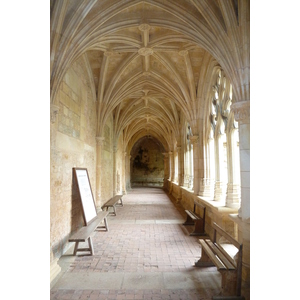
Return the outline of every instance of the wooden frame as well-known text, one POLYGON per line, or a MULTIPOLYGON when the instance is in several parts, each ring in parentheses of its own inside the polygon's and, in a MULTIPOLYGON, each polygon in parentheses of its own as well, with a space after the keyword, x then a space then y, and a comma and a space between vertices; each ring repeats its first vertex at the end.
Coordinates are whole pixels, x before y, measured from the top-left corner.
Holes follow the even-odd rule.
POLYGON ((79 191, 83 212, 84 219, 85 223, 86 226, 93 221, 94 218, 97 217, 97 212, 96 207, 93 196, 87 169, 85 168, 73 168, 74 176, 76 179, 77 184, 79 191))

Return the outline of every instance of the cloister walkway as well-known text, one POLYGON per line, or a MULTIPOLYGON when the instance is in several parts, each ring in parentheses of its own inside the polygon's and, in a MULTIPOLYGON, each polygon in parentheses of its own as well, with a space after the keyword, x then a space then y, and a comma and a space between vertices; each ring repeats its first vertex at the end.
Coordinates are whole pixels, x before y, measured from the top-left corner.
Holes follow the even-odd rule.
POLYGON ((215 267, 205 268, 196 268, 193 263, 200 258, 200 245, 197 237, 188 235, 192 228, 181 225, 185 219, 184 209, 160 188, 135 188, 123 197, 124 206, 117 209, 117 216, 108 216, 109 232, 96 232, 93 238, 95 256, 72 256, 73 246, 60 258, 59 263, 62 269, 61 273, 51 289, 51 299, 172 299, 210 299, 221 291, 221 276, 215 267))

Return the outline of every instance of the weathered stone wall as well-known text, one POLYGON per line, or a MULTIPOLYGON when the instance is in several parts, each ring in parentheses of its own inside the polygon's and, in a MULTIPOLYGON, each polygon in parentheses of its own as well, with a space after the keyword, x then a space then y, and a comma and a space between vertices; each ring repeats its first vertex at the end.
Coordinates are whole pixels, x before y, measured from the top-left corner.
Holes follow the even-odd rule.
POLYGON ((142 143, 138 143, 131 151, 132 162, 131 179, 131 186, 163 186, 164 172, 164 159, 161 150, 157 144, 151 139, 143 139, 142 143))
POLYGON ((78 59, 72 66, 66 74, 62 82, 56 99, 55 104, 59 109, 55 122, 51 123, 51 128, 50 185, 50 212, 51 216, 50 223, 50 255, 51 261, 55 258, 61 256, 68 246, 68 238, 71 233, 83 225, 83 219, 80 199, 73 175, 72 167, 78 167, 87 168, 93 193, 95 196, 95 185, 96 175, 95 171, 96 159, 96 104, 93 98, 89 84, 86 80, 87 76, 83 59, 78 59))

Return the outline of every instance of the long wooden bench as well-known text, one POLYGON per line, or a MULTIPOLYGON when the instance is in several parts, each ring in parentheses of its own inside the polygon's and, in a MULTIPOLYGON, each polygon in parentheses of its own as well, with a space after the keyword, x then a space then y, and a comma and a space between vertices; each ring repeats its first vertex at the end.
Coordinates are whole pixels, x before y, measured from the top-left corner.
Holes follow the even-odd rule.
POLYGON ((196 262, 195 266, 199 267, 216 266, 218 270, 222 276, 222 296, 217 296, 212 299, 244 299, 244 297, 241 297, 241 283, 242 261, 242 251, 243 245, 237 241, 214 222, 212 226, 214 230, 213 240, 207 239, 199 239, 200 244, 202 249, 201 258, 196 262), (230 255, 228 249, 235 250, 230 255), (217 239, 217 234, 218 236, 218 242, 217 239), (222 239, 224 241, 221 243, 222 239), (224 238, 226 241, 225 243, 224 238))
POLYGON ((183 225, 194 225, 194 231, 189 235, 194 236, 204 236, 208 235, 205 232, 205 217, 206 207, 197 202, 194 201, 194 206, 193 211, 189 210, 185 210, 186 214, 187 214, 187 218, 183 225), (199 211, 199 213, 196 212, 196 208, 198 208, 202 210, 202 217, 199 211))
POLYGON ((104 227, 105 231, 109 231, 106 217, 110 213, 106 211, 100 211, 95 218, 91 221, 90 221, 88 225, 81 228, 69 238, 69 242, 75 242, 75 247, 72 255, 76 255, 78 251, 89 251, 91 256, 94 254, 92 239, 91 235, 93 234, 96 229, 100 229, 104 227), (88 248, 79 248, 79 243, 82 242, 86 242, 87 239, 88 243, 88 248), (104 221, 104 225, 98 225, 103 221, 104 221))
POLYGON ((117 195, 115 196, 108 201, 101 207, 102 209, 102 211, 105 207, 108 212, 108 208, 111 207, 113 208, 113 212, 109 212, 109 214, 117 216, 116 215, 116 206, 123 206, 122 195, 117 195))

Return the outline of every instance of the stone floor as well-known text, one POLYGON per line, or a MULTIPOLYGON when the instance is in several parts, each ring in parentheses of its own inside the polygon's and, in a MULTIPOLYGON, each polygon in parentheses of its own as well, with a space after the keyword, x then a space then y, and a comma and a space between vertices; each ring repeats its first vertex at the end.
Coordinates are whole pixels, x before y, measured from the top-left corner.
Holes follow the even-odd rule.
POLYGON ((215 267, 205 268, 196 268, 193 263, 200 258, 200 246, 197 237, 188 235, 192 228, 188 226, 182 226, 185 216, 183 208, 170 198, 161 188, 136 188, 123 197, 124 207, 117 207, 117 216, 108 216, 109 232, 96 232, 93 237, 94 251, 94 256, 80 254, 76 256, 72 256, 73 244, 58 262, 62 270, 51 289, 51 299, 166 299, 212 299, 212 295, 218 295, 221 290, 221 276, 215 267))

